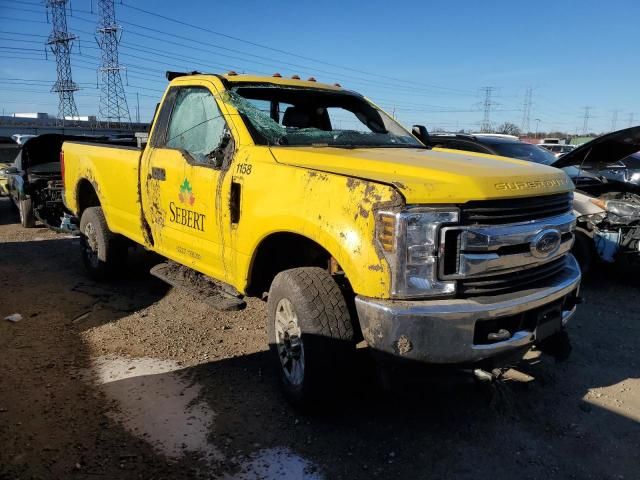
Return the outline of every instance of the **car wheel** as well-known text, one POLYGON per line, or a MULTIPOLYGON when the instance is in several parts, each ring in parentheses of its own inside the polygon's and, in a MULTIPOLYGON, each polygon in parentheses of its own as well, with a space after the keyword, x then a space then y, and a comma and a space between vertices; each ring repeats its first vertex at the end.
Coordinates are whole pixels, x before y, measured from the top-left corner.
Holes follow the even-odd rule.
POLYGON ((103 280, 113 275, 126 262, 127 248, 123 239, 109 230, 101 207, 89 207, 82 214, 80 224, 80 239, 82 259, 86 269, 92 278, 98 280, 103 280))
POLYGON ((289 401, 298 407, 311 408, 324 405, 342 391, 341 384, 345 374, 353 364, 353 355, 355 351, 355 336, 351 317, 342 291, 331 275, 325 270, 315 267, 305 267, 283 271, 276 276, 269 291, 267 332, 271 351, 275 359, 284 392, 289 401))
POLYGON ((21 225, 25 228, 31 228, 35 226, 35 216, 34 216, 32 200, 31 198, 24 198, 26 199, 19 200, 18 207, 20 218, 21 225))

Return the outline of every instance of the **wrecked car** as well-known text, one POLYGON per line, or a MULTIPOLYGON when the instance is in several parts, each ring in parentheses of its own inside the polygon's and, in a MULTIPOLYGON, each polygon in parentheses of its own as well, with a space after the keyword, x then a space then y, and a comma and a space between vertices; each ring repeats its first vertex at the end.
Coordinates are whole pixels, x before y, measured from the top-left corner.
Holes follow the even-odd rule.
MULTIPOLYGON (((109 142, 109 138, 97 136, 74 136, 58 134, 45 134, 36 136, 26 136, 18 151, 13 164, 4 169, 7 179, 7 192, 18 209, 20 216, 21 225, 26 228, 33 227, 38 220, 47 227, 55 229, 60 227, 66 212, 62 197, 62 174, 60 158, 63 143, 68 140, 73 140, 81 142, 109 142)), ((132 137, 127 145, 135 145, 135 141, 132 137)))
POLYGON ((575 255, 584 270, 588 269, 596 258, 610 263, 619 258, 629 261, 636 261, 640 259, 640 251, 638 243, 640 236, 640 200, 638 184, 640 177, 637 170, 638 164, 637 152, 640 151, 640 125, 606 134, 580 146, 551 164, 559 168, 576 170, 580 176, 588 175, 591 181, 576 185, 577 189, 586 195, 575 198, 574 203, 577 219, 575 255))
POLYGON ((126 258, 128 243, 140 244, 172 261, 152 268, 152 273, 174 286, 189 288, 201 274, 220 286, 213 295, 199 295, 225 309, 244 307, 246 295, 267 300, 266 328, 273 361, 288 399, 297 404, 321 403, 327 397, 341 398, 357 346, 363 340, 378 356, 423 364, 439 364, 485 374, 553 338, 563 337, 579 302, 580 271, 570 251, 573 240, 572 183, 563 171, 545 166, 486 155, 434 151, 361 94, 333 85, 293 77, 171 73, 144 150, 65 141, 63 151, 65 204, 79 220, 81 253, 88 273, 97 280, 116 274, 126 258))
POLYGON ((33 227, 38 219, 46 225, 59 224, 64 211, 62 199, 61 169, 59 159, 59 153, 65 136, 56 134, 46 134, 29 138, 21 146, 12 166, 6 169, 8 178, 7 185, 9 195, 19 210, 21 225, 26 228, 33 227))
POLYGON ((9 169, 13 163, 17 154, 19 146, 15 140, 10 137, 0 137, 0 196, 7 195, 8 193, 8 176, 7 169, 9 169))

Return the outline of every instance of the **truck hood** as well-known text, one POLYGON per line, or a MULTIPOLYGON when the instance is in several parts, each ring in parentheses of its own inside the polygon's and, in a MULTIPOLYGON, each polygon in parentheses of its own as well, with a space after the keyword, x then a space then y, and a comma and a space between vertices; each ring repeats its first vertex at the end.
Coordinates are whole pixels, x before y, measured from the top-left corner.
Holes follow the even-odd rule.
POLYGON ((561 168, 569 166, 590 166, 598 169, 602 166, 608 165, 621 160, 636 152, 640 151, 640 125, 606 134, 584 144, 561 157, 552 164, 554 167, 561 168))
POLYGON ((477 200, 534 196, 569 191, 573 189, 573 184, 564 172, 554 168, 525 161, 489 155, 441 149, 428 150, 424 149, 390 148, 350 149, 327 147, 272 147, 271 151, 278 163, 368 180, 395 186, 409 204, 432 203, 464 203, 471 200, 477 200))

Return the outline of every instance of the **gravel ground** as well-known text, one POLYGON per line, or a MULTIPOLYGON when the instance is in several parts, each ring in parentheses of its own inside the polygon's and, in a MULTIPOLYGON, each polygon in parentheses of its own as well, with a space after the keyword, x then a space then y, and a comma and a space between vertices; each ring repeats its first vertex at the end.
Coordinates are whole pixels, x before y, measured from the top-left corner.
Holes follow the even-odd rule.
POLYGON ((98 285, 85 276, 79 256, 77 240, 39 228, 22 230, 5 197, 0 204, 0 479, 119 478, 331 479, 388 478, 534 479, 545 478, 640 479, 640 413, 638 277, 633 269, 600 269, 583 284, 584 304, 570 326, 573 350, 570 360, 560 363, 544 356, 533 355, 492 389, 481 388, 459 377, 411 379, 398 392, 383 394, 372 380, 373 368, 366 349, 359 350, 357 376, 340 407, 322 415, 306 416, 287 406, 277 388, 266 347, 265 303, 253 298, 241 312, 215 312, 195 298, 167 286, 147 273, 155 259, 137 251, 122 280, 98 285), (15 324, 3 318, 17 312, 24 318, 15 324))

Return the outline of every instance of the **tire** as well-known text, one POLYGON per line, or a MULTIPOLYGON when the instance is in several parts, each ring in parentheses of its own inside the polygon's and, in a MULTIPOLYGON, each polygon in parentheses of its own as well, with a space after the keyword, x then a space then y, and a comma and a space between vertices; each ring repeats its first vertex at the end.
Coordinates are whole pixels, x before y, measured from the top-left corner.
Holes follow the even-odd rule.
POLYGON ((572 253, 579 265, 581 272, 583 275, 587 274, 592 267, 596 255, 593 243, 593 239, 578 229, 575 234, 575 240, 572 249, 572 253))
POLYGON ((26 198, 19 200, 18 207, 20 217, 20 221, 23 228, 33 228, 36 222, 33 210, 32 198, 26 198))
POLYGON ((311 409, 331 403, 342 391, 342 381, 352 366, 355 350, 355 337, 352 320, 343 294, 339 286, 327 271, 316 267, 304 267, 284 271, 277 274, 271 285, 268 300, 267 330, 270 348, 275 361, 286 397, 294 406, 311 409))
POLYGON ((80 222, 80 239, 82 260, 90 277, 96 280, 104 280, 113 276, 126 262, 127 246, 123 239, 109 230, 101 207, 88 207, 82 214, 80 222))

